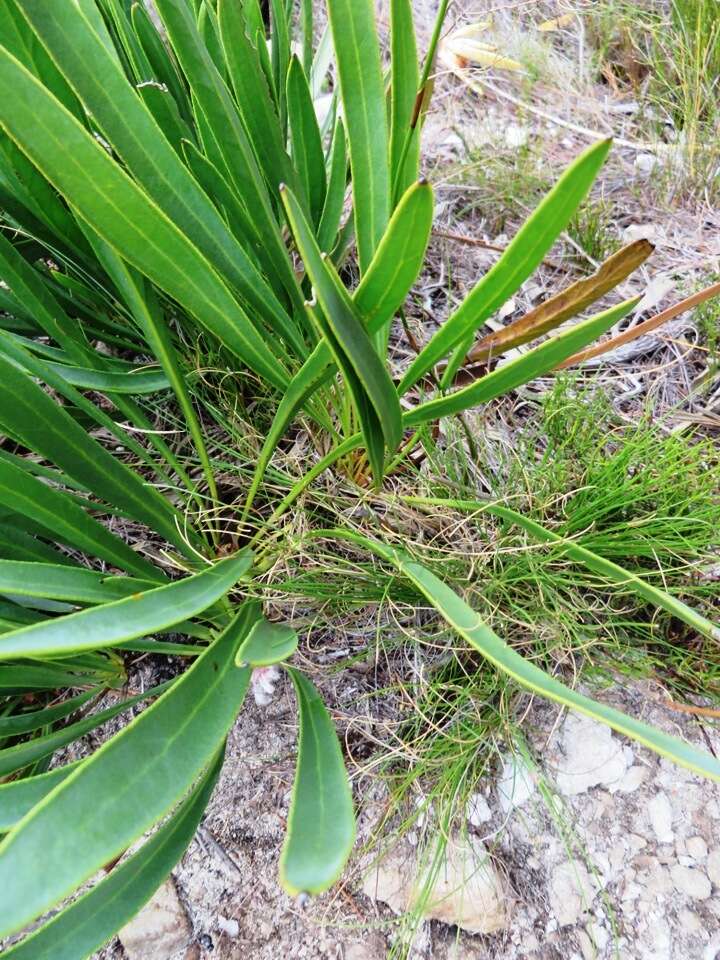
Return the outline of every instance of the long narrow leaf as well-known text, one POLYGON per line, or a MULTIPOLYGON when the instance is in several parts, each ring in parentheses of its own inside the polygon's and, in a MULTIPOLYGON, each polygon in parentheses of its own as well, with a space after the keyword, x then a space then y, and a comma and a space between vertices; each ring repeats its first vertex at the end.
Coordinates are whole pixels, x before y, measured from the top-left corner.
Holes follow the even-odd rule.
POLYGON ((208 261, 111 158, 99 143, 7 52, 0 48, 0 122, 60 192, 125 259, 180 302, 237 356, 273 384, 283 386, 286 380, 280 360, 273 356, 239 304, 208 261))
POLYGON ((184 552, 188 547, 178 531, 175 512, 164 498, 151 485, 143 483, 140 477, 113 456, 83 430, 64 409, 56 403, 29 377, 0 355, 0 422, 26 445, 114 506, 126 510, 130 515, 147 524, 184 552))
POLYGON ((104 525, 93 518, 67 494, 27 474, 9 462, 0 461, 0 503, 40 523, 54 534, 60 542, 101 558, 118 567, 150 580, 162 580, 162 575, 158 569, 134 551, 104 525))
POLYGON ((354 295, 353 299, 363 318, 370 333, 381 333, 405 300, 422 267, 432 225, 434 204, 432 187, 425 181, 419 181, 410 187, 395 210, 374 256, 354 295))
POLYGON ((420 84, 420 80, 413 14, 411 0, 391 0, 391 114, 390 159, 391 181, 396 197, 401 197, 419 175, 419 125, 417 126, 408 150, 404 150, 406 137, 414 119, 415 104, 420 84))
POLYGON ((4 956, 13 960, 73 960, 90 955, 131 919, 151 897, 187 849, 202 818, 216 783, 222 764, 221 755, 171 818, 138 850, 116 867, 90 890, 26 938, 4 952, 4 956))
POLYGON ((574 326, 569 330, 556 336, 522 356, 499 367, 491 373, 466 387, 448 395, 425 402, 412 410, 403 417, 404 426, 414 426, 432 421, 442 416, 450 415, 489 401, 501 395, 553 370, 565 358, 581 348, 578 344, 585 345, 593 341, 629 312, 638 303, 639 297, 624 302, 574 326))
POLYGON ((347 861, 354 841, 355 823, 351 792, 336 732, 317 691, 307 678, 293 668, 286 668, 295 686, 300 716, 298 758, 286 839, 281 855, 280 876, 284 888, 292 895, 303 893, 317 894, 327 890, 339 877, 347 861))
POLYGON ((325 162, 321 136, 308 83, 299 59, 293 55, 291 60, 287 80, 287 93, 290 134, 294 164, 299 173, 313 222, 317 227, 320 223, 326 194, 325 162))
POLYGON ((114 644, 149 635, 197 615, 224 596, 252 565, 252 555, 245 551, 236 556, 220 561, 202 572, 164 586, 4 634, 0 639, 0 659, 5 660, 20 657, 62 656, 79 651, 105 648, 114 644))
POLYGON ((156 581, 113 576, 83 567, 64 566, 48 563, 39 563, 0 559, 0 593, 20 596, 49 598, 77 603, 102 604, 143 592, 156 586, 156 581))
POLYGON ((273 214, 272 205, 250 143, 229 91, 214 65, 202 41, 185 0, 157 0, 156 5, 164 22, 175 52, 197 100, 198 106, 204 117, 218 153, 239 193, 243 203, 253 214, 253 224, 259 240, 265 245, 275 267, 279 279, 297 310, 302 310, 302 297, 276 221, 273 214))
POLYGON ((95 688, 53 706, 0 718, 0 738, 20 736, 35 731, 47 725, 51 725, 75 712, 82 706, 99 693, 99 689, 95 688))
POLYGON ((385 230, 390 213, 390 185, 386 105, 377 32, 372 0, 328 0, 327 6, 336 54, 345 123, 347 128, 352 174, 354 212, 361 272, 365 271, 385 230))
POLYGON ((572 164, 514 237, 499 260, 476 285, 460 306, 447 320, 413 362, 403 378, 399 388, 401 394, 407 391, 439 361, 470 336, 507 300, 534 271, 567 225, 590 188, 608 154, 611 144, 609 140, 592 145, 572 164))
POLYGON ((212 204, 195 182, 180 159, 164 138, 154 121, 122 74, 119 66, 81 11, 73 4, 55 4, 48 8, 42 0, 28 0, 22 4, 23 11, 108 140, 127 164, 134 176, 161 209, 188 237, 226 280, 235 286, 250 306, 271 323, 275 312, 282 310, 263 279, 254 268, 240 245, 235 242, 212 204))
POLYGON ((261 167, 266 173, 267 182, 274 192, 282 181, 293 185, 295 174, 286 151, 285 140, 279 118, 275 108, 257 50, 246 34, 245 14, 241 5, 231 0, 219 0, 218 15, 224 52, 239 111, 261 167))
POLYGON ((573 709, 609 726, 624 735, 636 740, 652 750, 695 772, 720 782, 720 762, 713 756, 613 708, 587 697, 568 687, 520 655, 499 637, 464 600, 432 573, 399 551, 357 534, 346 531, 334 531, 333 535, 350 539, 371 550, 395 566, 402 575, 407 577, 445 619, 467 642, 500 671, 534 693, 573 709))
POLYGON ((331 266, 321 252, 299 204, 287 188, 282 191, 283 198, 296 241, 325 317, 338 343, 350 362, 366 393, 381 425, 386 445, 389 449, 395 449, 401 437, 400 410, 396 393, 388 372, 377 354, 347 291, 334 273, 331 266))
POLYGON ((5 936, 20 929, 69 894, 105 864, 117 857, 174 807, 216 755, 243 702, 249 680, 249 670, 238 670, 234 664, 235 649, 250 625, 241 613, 218 639, 168 691, 61 783, 9 833, 0 846, 0 885, 5 892, 0 905, 0 935, 5 936), (37 883, 39 864, 42 868, 43 883, 37 883))
POLYGON ((318 244, 323 251, 329 253, 333 250, 336 241, 342 215, 347 184, 347 160, 345 131, 342 118, 338 118, 335 125, 332 142, 326 195, 317 235, 318 244))

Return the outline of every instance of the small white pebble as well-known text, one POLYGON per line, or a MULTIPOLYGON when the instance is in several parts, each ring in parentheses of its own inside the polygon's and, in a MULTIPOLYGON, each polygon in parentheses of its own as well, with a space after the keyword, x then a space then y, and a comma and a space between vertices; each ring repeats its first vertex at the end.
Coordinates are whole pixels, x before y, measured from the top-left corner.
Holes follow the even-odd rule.
POLYGON ((218 920, 217 924, 220 931, 224 933, 232 939, 239 937, 240 929, 238 921, 232 918, 226 918, 223 916, 218 916, 218 920))
POLYGON ((686 844, 688 853, 694 860, 699 861, 705 860, 708 854, 708 849, 704 839, 699 836, 695 836, 688 839, 686 844))
POLYGON ((266 706, 273 700, 275 692, 275 686, 280 676, 280 672, 278 668, 274 666, 264 667, 254 669, 251 676, 251 684, 255 701, 258 706, 266 706))

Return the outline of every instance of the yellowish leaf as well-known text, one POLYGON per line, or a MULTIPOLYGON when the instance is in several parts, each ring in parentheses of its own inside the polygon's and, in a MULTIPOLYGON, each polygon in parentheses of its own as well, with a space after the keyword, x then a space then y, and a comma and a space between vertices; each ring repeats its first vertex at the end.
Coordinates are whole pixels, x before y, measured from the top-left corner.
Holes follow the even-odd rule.
POLYGON ((538 29, 541 32, 553 32, 572 23, 576 16, 576 13, 569 13, 557 17, 546 20, 539 24, 538 29))

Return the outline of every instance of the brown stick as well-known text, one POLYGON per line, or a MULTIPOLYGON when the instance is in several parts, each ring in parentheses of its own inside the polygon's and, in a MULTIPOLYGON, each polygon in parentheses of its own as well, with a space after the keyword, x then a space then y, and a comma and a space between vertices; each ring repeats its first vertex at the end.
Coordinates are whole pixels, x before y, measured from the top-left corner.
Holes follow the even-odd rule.
POLYGON ((668 699, 665 703, 667 707, 678 712, 686 713, 699 716, 714 718, 720 718, 720 709, 716 709, 707 707, 698 707, 689 705, 681 704, 668 699))
POLYGON ((559 365, 556 369, 564 369, 570 366, 607 353, 635 340, 651 332, 665 323, 692 308, 720 294, 720 282, 709 286, 620 334, 606 341, 597 344, 572 356, 559 365))

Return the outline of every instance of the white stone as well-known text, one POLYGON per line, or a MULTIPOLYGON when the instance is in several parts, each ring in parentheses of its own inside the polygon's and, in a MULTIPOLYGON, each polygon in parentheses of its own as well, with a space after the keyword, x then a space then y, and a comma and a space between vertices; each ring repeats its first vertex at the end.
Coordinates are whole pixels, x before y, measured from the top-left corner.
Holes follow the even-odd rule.
POLYGON ((479 793, 471 795, 467 805, 466 815, 468 823, 475 827, 479 827, 492 819, 492 813, 483 795, 479 793))
MULTIPOLYGON (((458 926, 473 934, 485 934, 497 932, 505 926, 507 914, 505 888, 491 861, 486 846, 476 838, 468 835, 450 838, 423 910, 423 917, 458 926)), ((397 848, 372 867, 363 882, 363 892, 373 899, 385 902, 396 914, 404 913, 411 909, 423 890, 429 871, 427 865, 419 866, 412 855, 404 857, 397 848)))
POLYGON ((687 845, 688 854, 696 860, 701 861, 705 860, 708 854, 708 849, 704 839, 699 836, 688 838, 687 845))
POLYGON ((711 894, 711 883, 706 874, 700 869, 687 867, 677 864, 670 867, 670 874, 675 888, 693 899, 702 900, 709 898, 711 894))
POLYGON ((233 918, 227 918, 221 915, 218 918, 218 927, 220 931, 224 933, 233 940, 239 936, 240 930, 239 924, 237 920, 233 918))
POLYGON ((636 765, 630 767, 618 785, 617 790, 623 793, 628 793, 633 792, 641 786, 648 776, 648 770, 645 766, 636 765))
POLYGON ((660 843, 669 843, 673 841, 674 837, 672 829, 672 810, 670 802, 666 794, 662 792, 658 792, 648 804, 648 813, 653 830, 657 838, 660 843))
POLYGON ((252 672, 251 677, 251 687, 255 701, 258 706, 267 706, 274 698, 276 685, 281 676, 280 671, 276 666, 254 668, 252 672))
POLYGON ((715 886, 720 887, 720 848, 714 848, 708 855, 706 866, 707 874, 709 878, 715 886))
POLYGON ((702 923, 699 917, 693 912, 685 908, 680 912, 678 917, 680 922, 680 924, 685 931, 692 934, 699 932, 702 928, 702 923))
POLYGON ((703 954, 703 960, 717 960, 720 955, 720 933, 715 935, 708 945, 707 945, 703 954))
POLYGON ((560 792, 566 795, 575 795, 583 793, 597 785, 617 788, 625 776, 628 764, 627 756, 621 744, 613 735, 608 727, 581 715, 569 714, 563 726, 562 745, 564 760, 560 761, 556 781, 560 792))
POLYGON ((345 960, 368 960, 372 956, 365 944, 359 943, 354 943, 345 947, 344 952, 345 960))
POLYGON ((640 153, 636 156, 634 164, 636 169, 639 173, 647 176, 653 171, 658 164, 658 159, 653 153, 640 153))
POLYGON ((504 813, 508 813, 513 809, 525 803, 535 791, 536 785, 533 772, 519 755, 512 755, 505 758, 497 786, 500 805, 504 813))
POLYGON ((185 912, 179 900, 173 881, 170 877, 134 919, 121 930, 118 935, 128 960, 169 960, 188 945, 191 934, 190 926, 185 912))
POLYGON ((597 891, 596 884, 591 878, 586 868, 581 862, 574 860, 560 865, 554 870, 550 881, 549 894, 551 913, 561 927, 575 924, 585 910, 589 909, 597 891))
POLYGON ((527 127, 511 123, 505 127, 504 134, 505 140, 508 147, 513 148, 523 147, 528 143, 529 131, 527 127))

